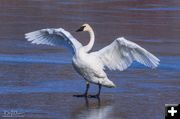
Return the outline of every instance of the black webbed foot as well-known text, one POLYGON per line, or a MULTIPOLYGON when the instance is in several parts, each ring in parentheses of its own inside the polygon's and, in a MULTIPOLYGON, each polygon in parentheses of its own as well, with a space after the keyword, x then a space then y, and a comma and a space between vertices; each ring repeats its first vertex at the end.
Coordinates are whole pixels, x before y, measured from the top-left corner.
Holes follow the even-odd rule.
POLYGON ((88 95, 88 98, 99 98, 99 95, 97 94, 95 95, 88 95))
POLYGON ((86 94, 79 94, 75 95, 72 96, 76 97, 88 97, 88 95, 86 94))

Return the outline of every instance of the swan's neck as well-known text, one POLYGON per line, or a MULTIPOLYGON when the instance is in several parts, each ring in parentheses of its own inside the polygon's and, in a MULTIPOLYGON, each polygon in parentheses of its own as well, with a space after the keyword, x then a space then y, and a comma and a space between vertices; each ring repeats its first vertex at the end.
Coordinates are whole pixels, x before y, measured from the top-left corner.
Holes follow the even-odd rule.
POLYGON ((91 27, 90 29, 89 27, 88 31, 90 35, 90 40, 88 44, 89 45, 84 46, 85 52, 89 52, 92 48, 94 44, 95 38, 94 32, 91 27))

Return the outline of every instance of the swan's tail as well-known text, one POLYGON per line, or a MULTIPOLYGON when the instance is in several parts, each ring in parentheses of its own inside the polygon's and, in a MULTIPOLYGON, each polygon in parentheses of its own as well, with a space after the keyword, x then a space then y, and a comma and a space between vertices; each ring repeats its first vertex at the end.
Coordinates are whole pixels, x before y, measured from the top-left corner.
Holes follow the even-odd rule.
POLYGON ((110 88, 115 88, 116 86, 114 83, 107 78, 106 78, 101 82, 102 86, 104 86, 110 88))

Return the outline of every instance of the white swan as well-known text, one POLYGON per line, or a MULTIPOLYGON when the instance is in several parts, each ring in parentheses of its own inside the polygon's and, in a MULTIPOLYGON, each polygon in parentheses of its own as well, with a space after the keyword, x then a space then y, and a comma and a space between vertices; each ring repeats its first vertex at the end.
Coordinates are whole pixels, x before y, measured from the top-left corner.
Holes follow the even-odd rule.
POLYGON ((89 45, 84 46, 77 40, 68 32, 61 28, 49 28, 36 31, 25 34, 25 38, 27 38, 31 43, 38 44, 44 44, 48 45, 57 46, 64 44, 69 47, 72 51, 74 55, 72 61, 72 63, 77 72, 87 81, 86 89, 84 94, 82 95, 75 95, 80 97, 83 96, 88 96, 89 83, 91 83, 99 85, 99 90, 97 94, 98 95, 93 95, 90 97, 99 97, 101 89, 101 86, 110 87, 108 88, 115 87, 115 85, 113 82, 109 80, 104 70, 107 66, 110 70, 118 70, 122 71, 126 69, 131 65, 133 61, 136 61, 147 66, 152 68, 156 68, 158 65, 160 61, 159 59, 149 52, 135 43, 127 40, 126 39, 122 37, 115 40, 109 45, 102 49, 98 51, 89 53, 93 46, 95 39, 94 33, 91 27, 87 24, 83 24, 77 31, 77 32, 82 31, 87 31, 90 35, 90 40, 88 44, 89 45))

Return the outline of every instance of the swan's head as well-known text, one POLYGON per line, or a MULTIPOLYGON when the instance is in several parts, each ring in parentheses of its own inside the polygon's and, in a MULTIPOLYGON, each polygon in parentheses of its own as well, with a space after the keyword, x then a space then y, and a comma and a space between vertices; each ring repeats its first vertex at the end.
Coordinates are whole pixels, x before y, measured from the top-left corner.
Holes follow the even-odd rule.
POLYGON ((76 31, 76 32, 85 31, 89 31, 91 28, 89 24, 84 24, 77 30, 76 31))

